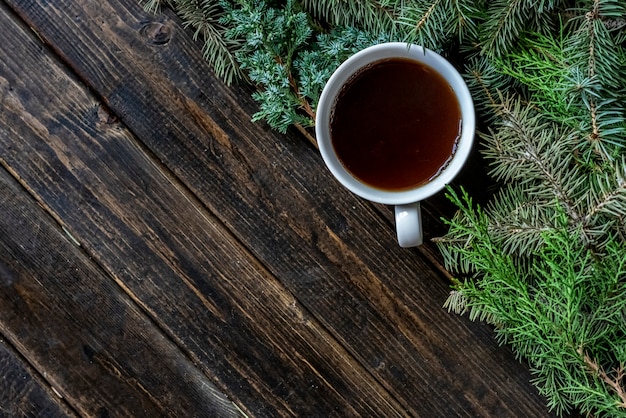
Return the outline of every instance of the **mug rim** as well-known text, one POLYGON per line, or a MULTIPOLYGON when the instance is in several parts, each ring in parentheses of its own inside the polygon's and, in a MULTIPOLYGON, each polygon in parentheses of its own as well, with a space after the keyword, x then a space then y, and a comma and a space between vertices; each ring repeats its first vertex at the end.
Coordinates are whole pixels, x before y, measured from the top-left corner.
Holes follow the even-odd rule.
POLYGON ((315 125, 316 137, 321 154, 329 170, 344 187, 363 198, 382 204, 408 204, 418 202, 435 194, 447 186, 463 167, 473 145, 475 130, 475 114, 473 102, 468 88, 462 77, 449 61, 430 49, 420 46, 403 42, 389 42, 375 45, 364 49, 352 55, 335 70, 325 85, 318 102, 315 125), (367 65, 388 58, 405 58, 414 60, 428 66, 443 76, 455 93, 461 109, 461 133, 452 157, 438 174, 432 179, 425 183, 406 190, 385 190, 373 187, 361 181, 346 169, 336 155, 330 136, 330 115, 342 85, 353 75, 367 65))

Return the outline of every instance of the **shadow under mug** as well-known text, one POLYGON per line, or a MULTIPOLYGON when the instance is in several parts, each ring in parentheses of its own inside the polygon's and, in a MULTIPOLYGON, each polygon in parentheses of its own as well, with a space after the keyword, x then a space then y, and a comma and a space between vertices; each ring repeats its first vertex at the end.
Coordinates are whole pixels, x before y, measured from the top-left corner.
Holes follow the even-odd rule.
POLYGON ((433 51, 420 46, 399 42, 379 44, 362 50, 353 55, 340 65, 325 85, 318 104, 315 129, 318 145, 324 161, 331 172, 342 185, 359 196, 374 202, 395 206, 396 229, 399 245, 403 247, 421 246, 423 239, 420 202, 442 190, 458 174, 471 152, 475 130, 475 117, 473 101, 467 86, 461 76, 448 61, 433 51), (330 123, 334 105, 343 86, 350 80, 352 76, 363 68, 375 62, 390 58, 403 58, 420 62, 440 74, 452 89, 458 101, 461 117, 461 129, 454 153, 446 166, 433 178, 426 183, 407 190, 395 191, 379 189, 362 182, 346 169, 337 156, 331 141, 330 123))

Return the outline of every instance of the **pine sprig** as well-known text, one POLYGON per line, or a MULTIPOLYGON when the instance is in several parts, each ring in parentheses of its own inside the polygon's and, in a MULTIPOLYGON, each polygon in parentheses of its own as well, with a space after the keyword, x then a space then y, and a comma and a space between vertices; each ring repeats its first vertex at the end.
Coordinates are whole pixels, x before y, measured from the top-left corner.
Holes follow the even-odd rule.
POLYGON ((228 28, 221 23, 224 16, 224 9, 218 0, 201 0, 182 2, 178 0, 174 0, 179 14, 185 23, 185 27, 190 27, 194 29, 194 39, 200 39, 203 43, 203 56, 212 62, 214 71, 228 84, 243 78, 243 73, 235 61, 234 52, 240 49, 241 43, 236 40, 230 39, 225 35, 228 28))
POLYGON ((626 86, 623 76, 626 65, 626 56, 621 45, 616 43, 605 23, 606 19, 623 16, 625 12, 624 3, 612 0, 594 0, 579 11, 580 15, 572 19, 571 24, 576 25, 563 51, 570 56, 575 70, 572 74, 575 83, 573 91, 579 95, 579 103, 589 116, 581 120, 581 129, 587 132, 586 144, 581 144, 581 152, 587 162, 596 161, 604 162, 612 160, 626 144, 624 140, 626 129, 625 110, 623 100, 626 90, 626 86))
POLYGON ((590 249, 580 246, 569 228, 566 215, 561 211, 560 226, 542 233, 543 246, 532 254, 533 263, 521 264, 492 239, 489 229, 489 217, 478 207, 474 206, 466 193, 460 196, 451 191, 450 196, 465 215, 461 224, 456 219, 450 222, 452 236, 470 236, 474 238, 458 246, 459 242, 448 242, 445 246, 456 245, 456 252, 463 255, 475 272, 480 272, 481 281, 469 280, 458 282, 445 307, 459 314, 469 313, 470 318, 485 320, 495 325, 497 334, 503 343, 510 344, 519 356, 528 359, 535 375, 534 382, 548 400, 549 406, 559 413, 568 412, 576 407, 584 413, 601 413, 605 416, 617 417, 625 415, 623 370, 626 363, 626 333, 624 327, 626 312, 626 244, 610 239, 601 258, 590 249))
POLYGON ((485 6, 483 1, 452 0, 416 0, 407 4, 398 15, 397 23, 402 26, 401 31, 406 34, 405 41, 427 47, 434 50, 440 51, 453 40, 463 42, 468 39, 475 39, 478 35, 478 27, 481 16, 480 8, 485 6))
POLYGON ((516 41, 526 32, 550 29, 552 24, 550 14, 562 2, 558 0, 543 0, 539 1, 531 0, 496 0, 489 3, 489 7, 484 12, 485 23, 481 26, 480 43, 482 52, 490 57, 498 57, 502 56, 511 49, 516 41))
POLYGON ((302 0, 303 8, 309 12, 314 18, 319 19, 331 26, 350 27, 355 27, 370 32, 379 32, 392 33, 399 10, 400 2, 393 0, 349 0, 339 1, 317 0, 302 0))

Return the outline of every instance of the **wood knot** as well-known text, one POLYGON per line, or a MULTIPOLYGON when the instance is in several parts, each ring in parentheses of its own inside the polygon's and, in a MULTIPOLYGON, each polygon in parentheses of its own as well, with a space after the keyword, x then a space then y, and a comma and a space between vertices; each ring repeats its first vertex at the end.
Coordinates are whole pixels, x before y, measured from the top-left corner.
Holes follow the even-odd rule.
POLYGON ((164 45, 168 43, 171 39, 172 33, 172 28, 165 23, 159 22, 150 22, 143 25, 140 32, 146 38, 150 44, 157 45, 164 45))
POLYGON ((112 128, 117 126, 119 121, 116 116, 107 108, 103 104, 99 104, 94 108, 93 115, 95 122, 96 127, 101 130, 112 128))

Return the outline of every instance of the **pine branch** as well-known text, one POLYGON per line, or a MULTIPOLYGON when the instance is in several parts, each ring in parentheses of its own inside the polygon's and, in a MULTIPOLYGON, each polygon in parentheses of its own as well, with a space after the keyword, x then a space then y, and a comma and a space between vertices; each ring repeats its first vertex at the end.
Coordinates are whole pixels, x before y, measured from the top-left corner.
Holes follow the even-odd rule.
POLYGON ((581 9, 579 15, 569 21, 574 27, 563 51, 571 57, 573 69, 571 77, 572 90, 579 98, 579 108, 587 113, 587 120, 582 119, 581 127, 587 142, 579 145, 584 162, 591 163, 596 160, 601 164, 610 163, 626 144, 626 121, 624 117, 624 104, 622 100, 626 91, 623 75, 626 64, 626 55, 620 45, 616 44, 611 33, 604 23, 607 18, 623 15, 626 11, 624 4, 611 0, 592 0, 586 9, 581 9))
MULTIPOLYGON (((534 381, 551 406, 558 412, 570 410, 574 405, 584 412, 600 411, 610 416, 619 416, 621 398, 618 374, 589 373, 589 363, 585 363, 579 353, 580 347, 585 347, 586 353, 600 353, 604 365, 623 364, 626 353, 612 349, 626 344, 626 334, 623 329, 623 316, 626 312, 626 247, 613 241, 607 247, 606 258, 598 258, 562 228, 554 229, 543 234, 544 242, 531 264, 516 264, 513 258, 503 253, 488 233, 487 217, 481 214, 480 208, 472 208, 470 199, 451 196, 470 222, 460 224, 450 222, 454 236, 458 227, 466 233, 468 228, 476 239, 472 247, 464 247, 458 250, 471 260, 481 277, 480 281, 459 282, 445 305, 457 313, 469 312, 471 319, 488 319, 496 325, 496 330, 502 341, 512 345, 518 354, 528 359, 536 376, 534 381), (617 357, 609 358, 603 353, 616 353, 617 357), (587 383, 587 375, 594 380, 587 383)), ((596 361, 597 370, 607 370, 596 361)), ((566 226, 566 218, 561 218, 561 224, 566 226)))
POLYGON ((611 378, 597 363, 590 358, 588 354, 584 353, 582 349, 577 350, 579 355, 583 357, 584 362, 592 376, 600 378, 610 389, 614 391, 617 396, 620 400, 615 407, 626 410, 626 386, 622 383, 626 374, 626 368, 624 364, 620 364, 615 373, 615 377, 611 378))
POLYGON ((501 115, 498 114, 498 107, 502 100, 502 96, 508 94, 510 90, 514 88, 516 83, 515 79, 504 73, 497 67, 494 61, 485 57, 473 57, 468 64, 465 78, 475 103, 476 110, 482 117, 485 123, 489 126, 499 120, 501 115))
POLYGON ((455 38, 462 42, 467 39, 475 39, 478 35, 478 25, 481 18, 480 8, 483 7, 483 1, 454 0, 416 0, 407 4, 402 10, 397 19, 400 29, 405 35, 405 41, 417 44, 435 50, 440 51, 455 38))
POLYGON ((490 3, 489 7, 485 13, 485 23, 482 30, 481 45, 483 53, 491 57, 498 57, 502 56, 511 49, 515 41, 525 32, 537 31, 550 26, 550 14, 561 2, 557 0, 543 0, 538 2, 531 0, 498 0, 490 3))
POLYGON ((578 186, 580 178, 574 175, 573 156, 569 151, 571 141, 568 132, 561 132, 558 126, 552 125, 530 107, 523 105, 520 100, 503 99, 496 109, 496 113, 502 120, 498 130, 482 136, 489 148, 483 153, 492 165, 491 173, 496 179, 506 181, 523 181, 527 191, 535 196, 545 196, 549 199, 554 196, 574 222, 580 220, 580 215, 576 207, 572 193, 578 186))
POLYGON ((595 179, 590 182, 590 187, 594 188, 593 193, 590 193, 586 206, 588 209, 583 221, 586 224, 597 223, 596 218, 601 215, 605 215, 617 218, 626 217, 626 161, 622 160, 619 164, 615 163, 615 169, 610 173, 598 173, 594 175, 595 179))
POLYGON ((401 2, 397 1, 361 0, 346 0, 340 1, 318 0, 302 0, 303 9, 308 11, 312 16, 323 21, 323 23, 332 26, 344 26, 357 27, 371 33, 382 32, 392 33, 397 15, 401 2))

